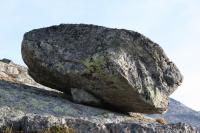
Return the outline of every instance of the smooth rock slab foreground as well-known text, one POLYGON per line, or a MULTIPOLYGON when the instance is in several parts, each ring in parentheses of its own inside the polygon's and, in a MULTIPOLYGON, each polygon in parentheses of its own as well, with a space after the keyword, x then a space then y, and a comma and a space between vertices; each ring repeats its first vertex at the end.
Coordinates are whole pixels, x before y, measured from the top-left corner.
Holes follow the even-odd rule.
POLYGON ((161 113, 166 111, 168 103, 168 96, 173 93, 182 81, 182 76, 177 68, 166 56, 160 46, 137 32, 121 29, 112 29, 94 25, 76 24, 60 24, 62 25, 38 29, 27 32, 24 36, 22 44, 22 54, 24 62, 28 65, 30 75, 38 82, 42 84, 61 91, 71 95, 75 102, 82 103, 107 108, 111 108, 118 111, 129 112, 156 113, 161 113))
POLYGON ((163 125, 156 123, 155 120, 147 117, 142 118, 132 117, 125 115, 87 106, 76 104, 69 101, 59 96, 57 92, 51 92, 43 89, 15 83, 0 80, 0 133, 7 127, 12 127, 13 132, 20 131, 26 133, 34 131, 39 131, 43 129, 51 127, 56 125, 61 126, 67 126, 71 128, 78 133, 199 133, 196 128, 184 123, 169 124, 163 125))

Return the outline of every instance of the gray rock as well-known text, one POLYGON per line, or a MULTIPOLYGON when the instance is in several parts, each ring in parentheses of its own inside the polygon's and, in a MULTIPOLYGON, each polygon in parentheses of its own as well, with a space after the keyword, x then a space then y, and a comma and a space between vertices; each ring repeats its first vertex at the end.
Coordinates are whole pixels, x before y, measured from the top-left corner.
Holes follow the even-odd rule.
POLYGON ((61 91, 72 96, 76 102, 93 105, 105 108, 111 108, 115 110, 126 112, 159 113, 166 111, 168 103, 168 96, 173 93, 182 81, 182 77, 176 66, 168 59, 160 46, 137 32, 121 29, 112 29, 94 25, 76 24, 62 24, 62 25, 33 30, 25 34, 22 43, 22 54, 24 62, 28 65, 30 75, 38 82, 42 84, 61 91), (80 101, 81 97, 77 99, 77 96, 73 96, 73 94, 83 96, 76 93, 71 92, 72 88, 83 90, 89 96, 93 95, 94 102, 90 101, 80 101))
POLYGON ((182 122, 187 123, 195 127, 200 131, 200 112, 198 112, 190 108, 175 100, 171 98, 170 97, 169 103, 168 110, 165 114, 161 114, 147 115, 154 118, 158 118, 159 117, 163 118, 169 122, 171 123, 172 122, 179 123, 177 122, 182 122))
POLYGON ((29 75, 26 67, 15 64, 15 63, 8 59, 3 59, 1 60, 0 61, 0 80, 3 80, 15 83, 21 84, 25 84, 31 86, 38 87, 49 90, 53 90, 52 89, 44 86, 40 84, 39 84, 32 79, 29 75))
POLYGON ((12 131, 22 131, 27 132, 36 131, 51 127, 55 125, 62 126, 66 126, 71 128, 78 133, 148 133, 175 133, 179 132, 184 133, 199 133, 196 129, 191 126, 187 124, 181 123, 162 125, 155 122, 155 120, 147 117, 131 117, 127 115, 111 112, 107 110, 76 104, 65 99, 61 97, 61 94, 57 92, 54 92, 40 88, 4 81, 0 81, 0 133, 7 127, 12 127, 12 131))
POLYGON ((0 60, 2 62, 7 63, 8 64, 13 62, 9 59, 4 58, 0 60))
POLYGON ((198 133, 198 131, 192 127, 184 123, 170 124, 162 126, 164 125, 160 125, 155 126, 154 124, 130 124, 124 123, 122 124, 109 124, 110 130, 111 133, 198 133))
POLYGON ((67 126, 71 128, 78 133, 148 133, 175 133, 179 132, 184 133, 199 133, 196 129, 192 127, 187 124, 181 123, 162 125, 158 123, 153 119, 146 116, 132 113, 132 117, 123 114, 112 112, 107 110, 76 104, 66 99, 64 94, 55 90, 48 88, 38 84, 27 75, 27 69, 13 63, 11 64, 6 64, 0 61, 0 68, 0 73, 2 72, 7 73, 6 78, 2 77, 0 81, 0 133, 7 127, 12 127, 13 132, 18 131, 22 131, 27 132, 36 131, 51 127, 56 125, 61 126, 67 126), (16 74, 16 71, 9 71, 17 69, 21 71, 20 73, 16 74), (16 80, 9 80, 13 78, 16 80), (15 79, 13 76, 15 73, 15 79), (20 81, 20 77, 22 78, 20 81), (24 80, 27 78, 28 80, 24 80))

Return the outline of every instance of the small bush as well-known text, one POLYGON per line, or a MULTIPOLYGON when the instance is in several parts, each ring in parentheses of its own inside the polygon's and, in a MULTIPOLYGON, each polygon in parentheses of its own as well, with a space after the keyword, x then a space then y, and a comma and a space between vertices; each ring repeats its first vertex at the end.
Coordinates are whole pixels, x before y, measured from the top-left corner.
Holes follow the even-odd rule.
POLYGON ((6 127, 3 132, 4 133, 12 133, 12 128, 6 127))
POLYGON ((154 119, 157 120, 155 121, 163 125, 168 124, 168 122, 163 118, 158 118, 154 119))
POLYGON ((52 127, 45 129, 44 129, 38 133, 76 133, 73 129, 68 127, 62 126, 52 126, 52 127))
MULTIPOLYGON (((62 126, 52 126, 52 127, 44 129, 40 130, 42 131, 38 131, 28 132, 31 133, 76 133, 73 129, 68 127, 62 126)), ((11 126, 11 129, 10 127, 6 127, 3 131, 3 133, 26 133, 22 131, 13 131, 11 126)))

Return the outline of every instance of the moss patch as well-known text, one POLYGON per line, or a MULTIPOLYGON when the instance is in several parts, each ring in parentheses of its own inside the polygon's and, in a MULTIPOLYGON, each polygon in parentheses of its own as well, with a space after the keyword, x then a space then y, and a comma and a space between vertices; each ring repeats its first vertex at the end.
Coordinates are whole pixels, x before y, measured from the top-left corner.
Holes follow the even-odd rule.
MULTIPOLYGON (((32 131, 28 133, 75 133, 77 132, 73 129, 65 126, 51 126, 53 127, 43 129, 39 131, 32 131)), ((22 131, 14 131, 13 132, 12 127, 6 127, 3 131, 3 133, 26 133, 22 131)))
POLYGON ((94 57, 88 58, 86 60, 82 61, 82 62, 86 68, 85 72, 88 73, 94 73, 103 74, 102 68, 105 63, 105 60, 103 56, 98 56, 94 57))
POLYGON ((85 70, 85 74, 94 74, 100 78, 104 80, 103 81, 113 82, 117 82, 118 80, 119 79, 115 76, 110 74, 107 74, 104 70, 104 68, 107 62, 104 56, 95 56, 93 57, 85 59, 87 60, 82 61, 82 62, 86 68, 85 70))
POLYGON ((68 127, 62 126, 53 126, 51 127, 46 129, 42 129, 44 130, 37 132, 40 133, 76 133, 74 130, 74 129, 68 127))

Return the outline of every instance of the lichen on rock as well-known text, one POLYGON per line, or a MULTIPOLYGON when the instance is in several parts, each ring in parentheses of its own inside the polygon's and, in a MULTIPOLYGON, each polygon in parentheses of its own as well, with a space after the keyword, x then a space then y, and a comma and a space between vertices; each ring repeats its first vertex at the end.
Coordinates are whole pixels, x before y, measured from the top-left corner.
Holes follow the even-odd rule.
MULTIPOLYGON (((120 112, 130 112, 153 113, 164 113, 167 109, 169 95, 175 91, 182 81, 182 76, 175 64, 170 61, 160 46, 138 32, 122 29, 113 29, 100 26, 83 24, 62 24, 60 25, 37 29, 25 33, 22 43, 22 56, 29 69, 29 74, 38 82, 51 88, 53 88, 72 96, 71 89, 74 88, 83 90, 91 95, 101 103, 97 102, 96 106, 105 108, 110 107, 120 112), (107 106, 102 106, 103 104, 107 106)), ((78 102, 94 106, 95 101, 93 102, 80 101, 78 102)))

